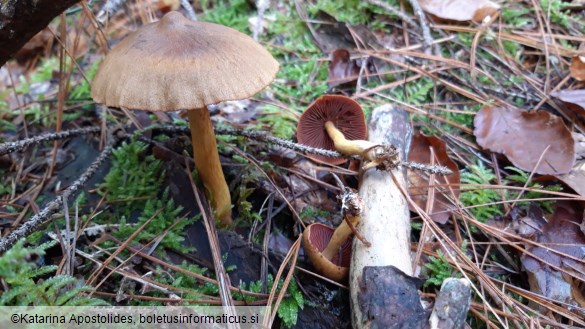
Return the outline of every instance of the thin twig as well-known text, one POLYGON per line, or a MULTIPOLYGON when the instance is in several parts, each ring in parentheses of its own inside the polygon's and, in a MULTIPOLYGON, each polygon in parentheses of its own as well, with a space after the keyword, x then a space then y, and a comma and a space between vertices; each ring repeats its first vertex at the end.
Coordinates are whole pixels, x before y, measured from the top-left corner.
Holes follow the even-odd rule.
MULTIPOLYGON (((192 177, 190 168, 188 162, 185 162, 186 168, 186 173, 189 178, 198 207, 202 216, 204 225, 208 238, 218 285, 219 294, 221 299, 224 312, 231 316, 236 315, 232 296, 229 288, 231 285, 230 278, 226 271, 222 261, 222 257, 220 247, 219 240, 213 217, 209 211, 209 203, 206 201, 206 207, 204 207, 204 203, 205 199, 202 200, 200 192, 192 177)), ((230 329, 240 328, 239 325, 231 323, 226 327, 230 329)))
POLYGON ((180 0, 181 5, 185 10, 189 19, 193 21, 197 21, 197 17, 195 12, 189 0, 180 0))
POLYGON ((425 14, 420 6, 419 2, 416 0, 408 0, 415 14, 418 18, 422 32, 423 38, 423 51, 428 52, 433 43, 433 39, 431 35, 429 26, 425 16, 425 14))
POLYGON ((19 151, 31 145, 36 144, 43 142, 53 141, 75 136, 80 135, 92 133, 99 132, 101 128, 99 127, 89 127, 85 128, 81 128, 64 131, 53 133, 48 133, 33 137, 13 142, 7 142, 0 144, 0 156, 14 152, 19 151))
POLYGON ((399 162, 399 166, 405 167, 409 169, 418 170, 420 170, 430 174, 435 174, 448 175, 452 174, 452 171, 446 167, 441 166, 437 165, 423 164, 415 162, 403 161, 399 162))
POLYGON ((338 199, 341 200, 342 215, 343 219, 346 223, 356 238, 362 242, 367 248, 371 247, 371 243, 365 239, 361 233, 356 229, 349 217, 361 217, 362 210, 364 206, 364 204, 358 193, 357 193, 352 189, 344 185, 340 179, 335 173, 331 173, 335 180, 338 186, 341 191, 341 195, 338 196, 338 199))
MULTIPOLYGON (((341 157, 359 159, 359 157, 351 157, 343 155, 336 151, 321 149, 308 146, 272 136, 266 132, 262 131, 215 127, 215 132, 218 134, 234 136, 239 136, 263 142, 265 142, 306 154, 306 153, 325 156, 328 157, 341 157)), ((165 125, 167 126, 154 126, 145 128, 151 130, 158 130, 164 132, 173 132, 190 133, 189 127, 173 126, 165 125)))
POLYGON ((113 147, 116 141, 116 138, 110 138, 110 140, 104 149, 100 154, 79 178, 60 195, 50 202, 36 215, 16 229, 6 237, 0 240, 0 254, 6 251, 10 248, 20 239, 28 236, 41 226, 49 222, 54 218, 50 216, 60 210, 64 203, 64 199, 68 198, 76 193, 78 189, 84 185, 95 173, 100 167, 103 162, 111 155, 113 147))
MULTIPOLYGON (((320 155, 328 157, 342 157, 352 159, 360 160, 359 156, 347 156, 335 151, 316 148, 297 143, 287 140, 275 137, 263 131, 216 127, 214 131, 218 134, 243 137, 272 144, 306 154, 311 154, 320 155)), ((400 161, 396 166, 403 166, 410 169, 414 169, 437 174, 448 175, 452 173, 451 169, 441 166, 424 164, 406 161, 400 161)), ((162 132, 173 132, 190 133, 189 127, 164 125, 146 127, 145 130, 158 130, 162 132)))

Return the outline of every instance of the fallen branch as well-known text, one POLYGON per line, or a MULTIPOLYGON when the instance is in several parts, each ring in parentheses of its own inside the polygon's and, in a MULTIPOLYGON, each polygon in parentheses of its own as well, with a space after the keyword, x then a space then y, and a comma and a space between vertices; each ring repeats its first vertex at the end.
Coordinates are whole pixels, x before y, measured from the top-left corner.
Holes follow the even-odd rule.
POLYGON ((99 132, 101 129, 101 127, 89 127, 85 128, 74 129, 53 133, 48 133, 33 137, 17 141, 11 142, 7 142, 0 144, 0 156, 14 152, 22 150, 28 146, 45 142, 58 140, 76 136, 86 134, 99 132))
POLYGON ((51 20, 80 0, 63 0, 59 1, 51 0, 4 0, 0 2, 0 45, 0 66, 4 65, 10 58, 14 54, 22 48, 28 41, 49 24, 51 20))
MULTIPOLYGON (((297 143, 287 140, 275 137, 263 131, 216 127, 215 130, 216 134, 243 137, 275 145, 293 150, 305 154, 312 154, 335 158, 342 157, 351 159, 362 160, 357 156, 347 156, 335 151, 316 148, 297 143)), ((450 169, 442 166, 423 164, 413 162, 399 161, 393 165, 376 166, 376 162, 374 166, 380 169, 392 169, 396 167, 403 167, 411 169, 420 170, 424 171, 430 174, 437 174, 448 175, 452 173, 450 169)), ((178 126, 162 125, 148 127, 142 131, 153 130, 157 130, 163 132, 171 132, 190 133, 188 127, 178 126)), ((388 146, 381 149, 393 149, 392 145, 384 144, 377 147, 388 146)), ((393 159, 392 154, 390 155, 393 159)))

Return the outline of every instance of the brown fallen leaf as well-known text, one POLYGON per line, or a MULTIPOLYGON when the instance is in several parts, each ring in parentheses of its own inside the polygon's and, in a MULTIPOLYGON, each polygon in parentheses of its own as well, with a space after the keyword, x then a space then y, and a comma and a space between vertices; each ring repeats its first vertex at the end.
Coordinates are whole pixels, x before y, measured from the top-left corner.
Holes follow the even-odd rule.
POLYGON ((585 81, 585 56, 574 56, 572 60, 570 67, 570 73, 573 78, 579 81, 585 81))
POLYGON ((561 90, 550 94, 554 97, 565 103, 566 106, 570 109, 580 114, 585 117, 585 90, 561 90))
POLYGON ((545 111, 527 112, 513 108, 495 107, 484 107, 476 115, 474 119, 474 134, 479 145, 492 151, 504 154, 517 167, 526 171, 534 171, 535 173, 557 175, 570 172, 575 162, 574 147, 574 141, 570 131, 564 124, 560 118, 545 111))
POLYGON ((558 179, 567 185, 571 188, 577 193, 582 196, 585 196, 585 162, 580 162, 567 174, 560 175, 554 176, 558 179))
POLYGON ((351 86, 355 86, 360 69, 354 60, 351 60, 349 51, 345 49, 342 48, 334 50, 331 54, 331 60, 328 69, 328 84, 330 88, 343 85, 351 86))
MULTIPOLYGON (((408 157, 408 161, 423 163, 431 163, 431 156, 433 153, 436 159, 435 164, 448 167, 454 174, 443 176, 436 175, 433 185, 440 184, 450 184, 450 186, 435 187, 433 201, 429 214, 434 221, 443 224, 447 222, 451 212, 455 207, 451 199, 459 197, 459 193, 460 175, 456 163, 448 157, 446 143, 438 138, 433 136, 426 136, 417 132, 413 136, 408 157)), ((408 171, 409 189, 409 193, 414 202, 420 207, 425 210, 428 198, 429 180, 430 176, 422 171, 414 170, 408 171)))
POLYGON ((460 21, 472 21, 480 23, 489 16, 492 16, 499 10, 500 6, 492 1, 486 0, 477 0, 473 1, 463 0, 419 0, 421 7, 424 11, 442 19, 460 21))
POLYGON ((528 205, 515 205, 508 214, 503 216, 498 216, 488 219, 486 223, 491 226, 527 239, 535 240, 542 232, 541 227, 547 223, 542 210, 536 203, 531 203, 528 205))
POLYGON ((585 280, 585 264, 579 260, 585 258, 585 236, 580 229, 583 213, 583 206, 576 202, 559 201, 550 221, 542 227, 542 233, 537 240, 542 246, 534 246, 527 251, 536 257, 525 254, 521 257, 522 264, 527 272, 531 291, 561 302, 572 304, 580 304, 583 300, 579 285, 581 281, 585 280))

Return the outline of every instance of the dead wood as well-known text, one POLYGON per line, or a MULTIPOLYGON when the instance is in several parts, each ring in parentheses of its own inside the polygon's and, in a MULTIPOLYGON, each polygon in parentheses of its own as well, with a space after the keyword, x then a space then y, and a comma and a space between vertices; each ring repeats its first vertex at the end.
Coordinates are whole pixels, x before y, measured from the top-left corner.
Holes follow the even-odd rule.
POLYGON ((0 66, 4 65, 15 53, 23 47, 25 43, 49 24, 51 20, 80 0, 2 0, 0 3, 0 66))
MULTIPOLYGON (((352 305, 352 320, 354 328, 367 328, 376 315, 362 307, 368 302, 358 296, 360 291, 377 291, 374 287, 376 283, 371 280, 364 280, 366 268, 377 267, 391 270, 395 267, 408 276, 412 276, 413 272, 410 249, 410 216, 407 200, 401 191, 407 190, 405 169, 398 168, 391 171, 380 171, 374 168, 366 170, 362 175, 359 192, 365 204, 362 214, 362 219, 357 229, 371 245, 369 248, 355 238, 354 242, 350 272, 351 301, 352 305)), ((406 113, 403 109, 388 105, 384 105, 374 110, 369 123, 369 140, 374 143, 395 145, 401 156, 405 160, 412 134, 412 130, 406 113)), ((379 296, 370 296, 377 300, 385 300, 379 296)), ((382 323, 378 323, 383 327, 387 327, 382 323)), ((384 289, 378 293, 384 294, 384 289)))

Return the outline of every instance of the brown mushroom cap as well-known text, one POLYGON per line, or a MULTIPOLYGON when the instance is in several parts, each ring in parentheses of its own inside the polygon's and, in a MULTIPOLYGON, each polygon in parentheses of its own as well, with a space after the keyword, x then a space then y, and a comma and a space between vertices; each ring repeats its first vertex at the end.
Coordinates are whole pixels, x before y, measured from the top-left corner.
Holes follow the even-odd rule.
MULTIPOLYGON (((330 121, 342 132, 346 139, 351 140, 363 140, 367 138, 367 128, 363 111, 360 105, 352 99, 341 95, 325 95, 320 97, 307 108, 300 117, 297 129, 297 139, 299 143, 313 147, 331 150, 335 150, 334 144, 332 140, 325 129, 325 122, 330 121)), ((316 155, 309 155, 310 158, 332 164, 340 164, 348 160, 343 158, 333 158, 316 155)))
POLYGON ((210 104, 250 97, 265 87, 274 79, 279 67, 278 62, 261 46, 248 36, 228 27, 210 23, 190 21, 178 12, 169 12, 160 21, 145 25, 129 35, 113 48, 101 65, 92 84, 92 97, 95 101, 109 106, 154 111, 170 111, 200 108, 210 104))
POLYGON ((332 260, 329 260, 322 255, 322 251, 326 248, 332 236, 335 229, 319 223, 315 223, 308 226, 303 233, 303 246, 307 255, 311 261, 317 272, 330 279, 339 282, 346 282, 349 274, 349 269, 352 247, 352 239, 348 238, 341 247, 341 255, 335 255, 332 260))

